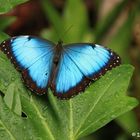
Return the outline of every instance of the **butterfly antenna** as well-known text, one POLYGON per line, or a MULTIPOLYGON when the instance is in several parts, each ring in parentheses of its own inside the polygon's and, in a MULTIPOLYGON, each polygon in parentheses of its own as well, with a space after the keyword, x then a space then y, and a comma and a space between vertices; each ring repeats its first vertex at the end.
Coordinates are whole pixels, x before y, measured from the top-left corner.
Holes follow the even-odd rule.
POLYGON ((59 41, 61 41, 61 35, 60 35, 58 30, 57 29, 56 27, 55 29, 56 33, 58 37, 59 41))
POLYGON ((71 26, 70 26, 64 31, 60 37, 59 41, 63 42, 62 41, 61 38, 65 38, 64 37, 68 32, 69 31, 70 31, 73 26, 72 24, 71 26))
POLYGON ((64 34, 65 36, 68 32, 73 26, 74 25, 68 26, 70 27, 65 30, 64 31, 61 35, 55 26, 54 24, 54 29, 58 37, 58 41, 59 43, 62 42, 60 43, 64 42, 61 40, 64 38, 64 34))

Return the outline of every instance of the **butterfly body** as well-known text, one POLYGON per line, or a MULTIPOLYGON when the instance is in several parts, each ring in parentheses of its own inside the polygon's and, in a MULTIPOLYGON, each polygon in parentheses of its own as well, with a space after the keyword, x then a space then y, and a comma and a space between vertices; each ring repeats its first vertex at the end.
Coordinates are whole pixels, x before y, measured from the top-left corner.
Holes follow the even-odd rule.
POLYGON ((16 36, 18 37, 13 37, 5 41, 0 44, 0 48, 8 57, 14 65, 22 74, 23 80, 29 89, 41 95, 42 94, 47 93, 49 87, 53 91, 54 95, 60 98, 67 99, 74 96, 79 93, 85 90, 85 89, 91 82, 95 81, 105 74, 107 70, 109 70, 116 66, 120 65, 120 57, 114 52, 109 49, 103 47, 99 45, 90 43, 76 43, 65 45, 60 41, 56 44, 55 44, 50 41, 31 36, 16 36))

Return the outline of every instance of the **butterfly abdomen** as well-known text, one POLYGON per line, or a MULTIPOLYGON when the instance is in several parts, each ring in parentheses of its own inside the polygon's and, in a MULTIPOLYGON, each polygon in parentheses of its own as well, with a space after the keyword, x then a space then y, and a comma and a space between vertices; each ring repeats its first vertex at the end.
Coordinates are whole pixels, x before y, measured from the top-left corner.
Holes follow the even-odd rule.
POLYGON ((56 54, 53 60, 53 64, 56 66, 57 66, 59 62, 60 56, 58 53, 57 56, 56 54))

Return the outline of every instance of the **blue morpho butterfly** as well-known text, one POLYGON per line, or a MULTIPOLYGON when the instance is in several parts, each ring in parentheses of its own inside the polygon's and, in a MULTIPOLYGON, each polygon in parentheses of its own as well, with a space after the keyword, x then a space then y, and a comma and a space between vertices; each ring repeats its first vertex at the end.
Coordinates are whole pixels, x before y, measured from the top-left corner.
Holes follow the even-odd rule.
POLYGON ((47 93, 49 87, 57 97, 63 99, 67 99, 85 90, 85 89, 91 82, 96 80, 102 75, 106 73, 106 71, 111 69, 116 66, 120 65, 121 61, 119 56, 114 52, 109 49, 103 47, 99 45, 90 43, 78 43, 63 45, 61 41, 58 42, 58 44, 55 44, 50 41, 31 36, 16 36, 18 37, 13 37, 8 40, 1 42, 0 48, 8 57, 17 69, 21 71, 23 79, 25 83, 30 90, 35 92, 39 94, 43 94, 47 93))

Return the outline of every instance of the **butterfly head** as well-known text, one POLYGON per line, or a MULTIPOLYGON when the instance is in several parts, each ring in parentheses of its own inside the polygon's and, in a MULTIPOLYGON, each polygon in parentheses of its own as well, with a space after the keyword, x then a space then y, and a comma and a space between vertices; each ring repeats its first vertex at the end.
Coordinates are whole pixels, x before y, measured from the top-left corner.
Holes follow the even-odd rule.
POLYGON ((63 42, 62 40, 59 40, 57 45, 60 46, 62 46, 63 42))
POLYGON ((61 40, 59 40, 56 46, 56 50, 57 54, 59 51, 60 53, 63 47, 63 41, 61 40))

